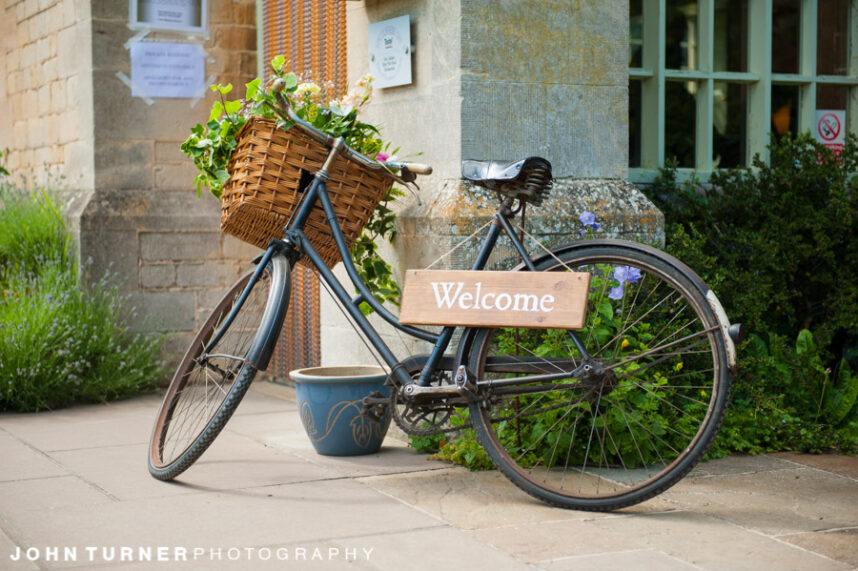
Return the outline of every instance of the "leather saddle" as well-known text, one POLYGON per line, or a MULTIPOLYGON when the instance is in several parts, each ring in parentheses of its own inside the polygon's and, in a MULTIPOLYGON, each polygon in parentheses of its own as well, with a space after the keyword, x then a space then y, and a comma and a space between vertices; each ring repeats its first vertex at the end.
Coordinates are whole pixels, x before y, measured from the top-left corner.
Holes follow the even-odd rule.
POLYGON ((471 182, 510 197, 529 202, 539 206, 547 196, 553 183, 550 162, 540 157, 529 157, 515 161, 485 160, 464 160, 462 164, 462 177, 471 182))

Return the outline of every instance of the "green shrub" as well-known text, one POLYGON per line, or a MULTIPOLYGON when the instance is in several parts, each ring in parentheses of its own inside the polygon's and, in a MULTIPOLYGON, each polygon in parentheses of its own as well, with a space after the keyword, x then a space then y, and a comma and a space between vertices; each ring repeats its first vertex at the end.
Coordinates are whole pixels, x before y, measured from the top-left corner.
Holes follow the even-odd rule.
POLYGON ((858 237, 855 232, 858 221, 858 188, 854 174, 858 165, 858 143, 851 133, 839 159, 809 136, 784 137, 770 144, 770 165, 755 157, 753 169, 717 170, 707 185, 678 184, 673 170, 668 169, 650 189, 643 189, 666 214, 668 240, 667 248, 698 271, 716 289, 723 304, 731 310, 731 319, 745 323, 751 331, 776 333, 793 339, 801 329, 810 329, 821 346, 844 358, 854 359, 858 334, 858 237))
POLYGON ((79 272, 69 252, 69 238, 58 212, 46 193, 30 194, 6 187, 0 189, 0 317, 0 410, 34 411, 66 406, 79 402, 99 402, 126 397, 153 390, 163 371, 158 355, 161 338, 130 333, 123 298, 115 281, 109 276, 85 288, 78 280, 79 272))
POLYGON ((452 433, 446 433, 422 436, 410 436, 410 446, 421 453, 433 453, 432 458, 462 465, 473 471, 486 470, 493 468, 493 464, 490 458, 478 442, 474 430, 464 427, 470 414, 467 408, 460 408, 450 419, 451 425, 461 429, 452 433))
POLYGON ((69 260, 70 240, 61 216, 50 197, 44 191, 28 192, 0 183, 0 283, 20 271, 37 267, 49 260, 65 263, 69 260))
POLYGON ((768 340, 754 334, 742 348, 739 373, 734 380, 733 399, 723 426, 711 452, 715 456, 722 456, 731 451, 745 452, 754 454, 782 450, 792 450, 816 453, 834 449, 849 453, 858 450, 858 375, 853 375, 845 359, 834 370, 823 366, 821 352, 816 346, 809 331, 803 329, 794 345, 778 334, 769 334, 768 340))
POLYGON ((771 157, 769 165, 756 156, 753 169, 715 171, 707 184, 678 183, 675 170, 669 167, 646 192, 666 215, 667 250, 694 268, 717 293, 732 321, 744 323, 754 335, 741 347, 738 373, 734 380, 734 397, 721 433, 711 453, 720 456, 732 450, 754 453, 788 449, 816 452, 831 449, 847 452, 858 451, 858 407, 854 406, 858 383, 858 330, 858 189, 858 141, 851 133, 839 158, 805 134, 772 141, 769 148, 771 157))

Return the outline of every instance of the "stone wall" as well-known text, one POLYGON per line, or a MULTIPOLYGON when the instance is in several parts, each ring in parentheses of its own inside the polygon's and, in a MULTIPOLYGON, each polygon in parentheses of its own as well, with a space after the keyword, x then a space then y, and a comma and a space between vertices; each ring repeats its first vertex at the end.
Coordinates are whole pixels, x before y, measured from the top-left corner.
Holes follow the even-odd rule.
MULTIPOLYGON (((219 202, 206 194, 199 199, 191 183, 195 173, 194 165, 178 149, 193 124, 206 121, 215 94, 207 90, 204 99, 153 99, 151 105, 141 98, 134 98, 117 73, 130 76, 130 55, 124 44, 136 33, 128 28, 128 1, 80 0, 6 2, 2 11, 3 40, 0 73, 7 80, 0 84, 0 105, 11 105, 16 111, 0 116, 0 147, 10 147, 10 169, 17 178, 31 172, 43 178, 47 171, 63 179, 51 185, 61 187, 82 259, 92 260, 85 268, 90 278, 100 277, 108 268, 119 276, 139 315, 146 318, 135 326, 169 333, 165 352, 171 359, 181 355, 198 323, 258 250, 219 234, 219 202)), ((243 85, 256 76, 255 0, 210 0, 209 35, 203 39, 162 32, 149 34, 143 41, 198 42, 206 52, 206 77, 220 83, 233 83, 236 96, 243 96, 243 85)))
MULTIPOLYGON (((491 219, 497 201, 492 195, 463 182, 459 173, 462 159, 518 159, 536 155, 551 161, 557 182, 542 207, 527 209, 527 226, 538 242, 554 246, 579 238, 579 216, 585 209, 595 213, 603 228, 599 236, 663 243, 663 215, 627 180, 628 100, 627 80, 628 4, 590 0, 366 0, 349 3, 349 70, 352 82, 368 70, 368 24, 410 14, 413 51, 411 85, 377 91, 366 113, 367 121, 383 125, 382 135, 402 148, 401 156, 423 151, 418 160, 433 165, 434 175, 420 178, 419 199, 411 195, 399 204, 396 241, 382 249, 401 277, 404 268, 423 268, 440 258, 491 219)), ((354 343, 354 334, 332 303, 322 298, 322 362, 330 366, 359 361, 372 363, 368 350, 354 343)), ((439 261, 436 268, 469 268, 480 243, 479 237, 439 261)), ((383 332, 395 353, 404 355, 421 344, 400 341, 400 336, 384 325, 383 332)), ((501 242, 490 264, 504 265, 514 253, 501 242)))
POLYGON ((37 185, 61 179, 64 184, 89 189, 93 188, 93 94, 90 73, 92 66, 92 41, 90 7, 88 3, 72 0, 49 2, 34 0, 3 0, 0 4, 0 108, 5 110, 0 119, 0 149, 8 149, 7 166, 19 183, 25 179, 37 185))

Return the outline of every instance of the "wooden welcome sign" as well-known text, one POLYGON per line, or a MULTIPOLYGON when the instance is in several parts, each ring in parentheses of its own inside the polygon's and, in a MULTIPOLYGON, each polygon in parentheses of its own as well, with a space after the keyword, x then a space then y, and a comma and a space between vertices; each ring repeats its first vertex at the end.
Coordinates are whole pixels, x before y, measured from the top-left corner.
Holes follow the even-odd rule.
POLYGON ((454 325, 484 327, 504 326, 526 328, 550 328, 579 329, 584 326, 590 277, 590 273, 574 272, 473 271, 410 270, 406 274, 399 320, 402 324, 425 325, 454 325))

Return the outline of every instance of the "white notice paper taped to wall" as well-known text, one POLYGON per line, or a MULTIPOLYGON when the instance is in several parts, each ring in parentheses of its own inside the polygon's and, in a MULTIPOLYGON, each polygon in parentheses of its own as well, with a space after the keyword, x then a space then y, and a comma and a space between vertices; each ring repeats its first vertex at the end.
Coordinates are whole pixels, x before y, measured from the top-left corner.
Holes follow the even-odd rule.
POLYGON ((205 62, 202 50, 195 44, 148 42, 138 42, 130 45, 132 96, 137 97, 162 98, 193 98, 205 88, 205 62))

